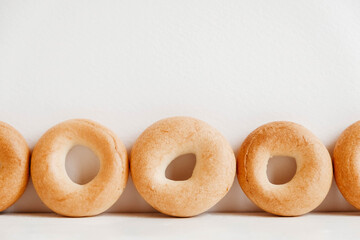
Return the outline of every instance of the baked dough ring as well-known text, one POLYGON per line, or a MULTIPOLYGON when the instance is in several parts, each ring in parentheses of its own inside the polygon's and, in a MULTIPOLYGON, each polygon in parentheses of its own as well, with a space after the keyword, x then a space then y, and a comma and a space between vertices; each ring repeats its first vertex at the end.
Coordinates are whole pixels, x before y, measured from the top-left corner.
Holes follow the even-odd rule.
POLYGON ((89 120, 76 119, 66 121, 55 126, 47 131, 41 138, 36 145, 32 155, 31 170, 32 178, 36 191, 43 202, 52 210, 57 213, 62 215, 76 217, 97 215, 107 210, 110 206, 114 204, 124 190, 128 177, 128 162, 126 149, 120 140, 111 131, 97 123, 89 120), (84 185, 80 185, 72 181, 67 174, 65 167, 65 161, 67 154, 74 145, 82 145, 91 148, 100 160, 100 168, 96 177, 91 181, 84 185))
POLYGON ((29 175, 29 163, 30 151, 27 144, 25 140, 19 132, 11 126, 3 122, 0 122, 0 212, 6 209, 18 200, 25 190, 28 181, 29 175))
POLYGON ((334 173, 336 182, 339 189, 346 200, 356 208, 360 209, 360 142, 360 121, 353 124, 343 131, 343 132, 337 141, 334 150, 334 173))
POLYGON ((295 216, 304 214, 316 208, 325 198, 330 188, 332 181, 332 164, 330 156, 326 148, 317 137, 308 130, 302 126, 291 122, 273 122, 264 125, 253 131, 246 139, 241 147, 237 158, 238 164, 238 178, 240 185, 247 196, 259 207, 266 211, 277 215, 286 216, 295 216), (268 160, 273 156, 290 156, 296 159, 297 168, 296 173, 292 179, 287 183, 279 185, 275 185, 269 182, 267 175, 267 166, 268 160))
POLYGON ((173 117, 158 121, 145 130, 136 141, 132 149, 130 161, 131 173, 133 181, 138 191, 141 195, 149 204, 162 213, 174 216, 183 217, 193 216, 201 213, 209 209, 225 196, 234 181, 236 164, 234 153, 232 149, 226 140, 218 131, 202 121, 188 117, 173 117), (172 160, 181 155, 193 152, 196 156, 196 164, 191 177, 184 181, 174 181, 166 178, 165 174, 165 170, 172 160))

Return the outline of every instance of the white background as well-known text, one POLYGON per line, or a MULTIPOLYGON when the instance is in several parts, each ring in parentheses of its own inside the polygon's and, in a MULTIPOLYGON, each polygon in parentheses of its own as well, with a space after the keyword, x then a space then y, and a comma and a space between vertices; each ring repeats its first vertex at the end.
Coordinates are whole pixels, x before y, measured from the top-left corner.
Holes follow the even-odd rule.
MULTIPOLYGON (((304 125, 320 138, 331 152, 338 136, 346 127, 360 118, 360 1, 333 0, 323 1, 288 1, 190 0, 158 1, 134 0, 52 1, 46 0, 32 1, 0 0, 0 120, 11 124, 23 134, 31 148, 46 130, 57 123, 72 118, 88 118, 99 122, 113 130, 130 150, 133 143, 141 132, 148 126, 159 119, 176 115, 192 116, 206 121, 222 132, 236 152, 244 139, 253 129, 267 122, 277 120, 290 120, 304 125)), ((245 197, 236 180, 229 194, 211 210, 213 211, 246 211, 259 210, 245 197)), ((118 201, 109 211, 153 211, 136 192, 130 180, 125 191, 118 201)), ((25 193, 8 211, 49 211, 40 201, 30 183, 25 193)), ((317 210, 353 210, 333 185, 329 195, 317 210)), ((69 173, 75 175, 90 175, 96 166, 83 163, 70 165, 69 173)), ((87 150, 79 149, 71 157, 86 159, 94 157, 87 150)), ((278 165, 275 174, 286 175, 282 165, 278 165)))

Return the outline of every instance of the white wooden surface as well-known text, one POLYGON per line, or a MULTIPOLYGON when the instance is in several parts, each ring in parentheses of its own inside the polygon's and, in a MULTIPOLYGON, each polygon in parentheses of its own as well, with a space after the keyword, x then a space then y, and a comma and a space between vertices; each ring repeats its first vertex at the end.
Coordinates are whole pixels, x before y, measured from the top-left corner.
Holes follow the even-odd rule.
POLYGON ((312 239, 316 240, 323 239, 358 239, 360 234, 360 218, 359 213, 348 212, 344 213, 314 213, 299 217, 277 217, 269 214, 261 213, 210 213, 191 218, 173 218, 160 214, 153 213, 141 214, 104 214, 96 217, 84 218, 66 218, 51 214, 0 214, 0 231, 2 240, 16 240, 20 239, 37 240, 60 240, 65 239, 69 240, 125 239, 198 239, 272 239, 276 240, 283 239, 312 239))

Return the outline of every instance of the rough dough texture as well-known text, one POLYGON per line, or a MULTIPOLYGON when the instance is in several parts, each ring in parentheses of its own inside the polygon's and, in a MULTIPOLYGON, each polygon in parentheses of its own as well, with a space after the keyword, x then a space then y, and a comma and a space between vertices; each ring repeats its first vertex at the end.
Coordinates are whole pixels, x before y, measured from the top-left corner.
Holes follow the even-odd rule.
POLYGON ((233 183, 235 175, 236 162, 233 151, 225 138, 215 129, 204 122, 193 118, 185 117, 173 117, 156 122, 144 131, 136 141, 132 149, 130 162, 132 178, 137 190, 146 201, 157 210, 165 214, 181 217, 187 217, 199 214, 209 209, 226 195, 233 183), (165 177, 165 171, 168 165, 177 157, 188 153, 192 153, 196 155, 196 164, 191 177, 184 181, 173 181, 165 177))
POLYGON ((30 151, 26 142, 22 135, 15 129, 11 126, 3 122, 0 122, 0 212, 6 209, 18 200, 25 190, 28 181, 29 175, 29 165, 30 151))
POLYGON ((330 188, 332 181, 332 164, 330 156, 327 150, 320 140, 308 130, 302 126, 291 122, 273 122, 264 125, 253 131, 246 139, 241 147, 237 157, 238 166, 237 171, 238 178, 240 185, 247 196, 259 207, 266 211, 277 215, 286 216, 295 216, 304 214, 316 208, 325 198, 330 188), (289 156, 296 159, 297 169, 295 176, 287 183, 279 185, 275 185, 269 182, 266 171, 269 158, 275 156, 289 156))
POLYGON ((334 151, 334 173, 336 182, 339 189, 346 200, 356 208, 360 209, 360 121, 359 121, 346 128, 339 138, 336 143, 334 151))
POLYGON ((48 130, 41 138, 36 145, 32 155, 31 170, 33 184, 40 198, 50 209, 59 214, 73 217, 90 216, 102 213, 115 203, 125 188, 128 177, 128 162, 126 149, 120 140, 111 131, 99 124, 89 120, 77 119, 63 122, 48 130), (99 172, 93 180, 84 185, 80 185, 72 181, 67 174, 65 167, 65 161, 67 154, 74 145, 82 145, 92 149, 100 161, 100 167, 99 172))

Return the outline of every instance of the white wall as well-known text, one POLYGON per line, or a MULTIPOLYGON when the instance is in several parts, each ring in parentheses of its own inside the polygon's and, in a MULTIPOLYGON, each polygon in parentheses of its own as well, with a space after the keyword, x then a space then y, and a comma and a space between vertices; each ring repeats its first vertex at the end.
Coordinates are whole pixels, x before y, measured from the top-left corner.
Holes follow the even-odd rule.
MULTIPOLYGON (((333 0, 323 1, 198 0, 150 1, 140 0, 34 1, 0 0, 0 120, 10 123, 22 133, 32 148, 47 129, 57 123, 70 118, 88 118, 99 122, 113 130, 129 149, 139 134, 148 126, 161 118, 177 115, 189 115, 206 121, 222 132, 236 152, 246 136, 255 128, 267 122, 277 120, 288 120, 302 124, 315 133, 331 151, 337 138, 343 129, 360 118, 360 1, 333 0)), ((217 211, 249 211, 258 209, 245 197, 236 180, 233 187, 227 196, 211 210, 217 211)), ((119 200, 109 211, 149 211, 153 210, 140 198, 130 180, 124 193, 119 200)), ((9 211, 49 211, 38 198, 30 183, 25 194, 9 211)), ((353 209, 342 197, 334 185, 325 201, 317 210, 349 210, 353 209)), ((80 149, 74 156, 87 157, 90 153, 80 149)), ((278 166, 281 175, 285 172, 278 166)))

